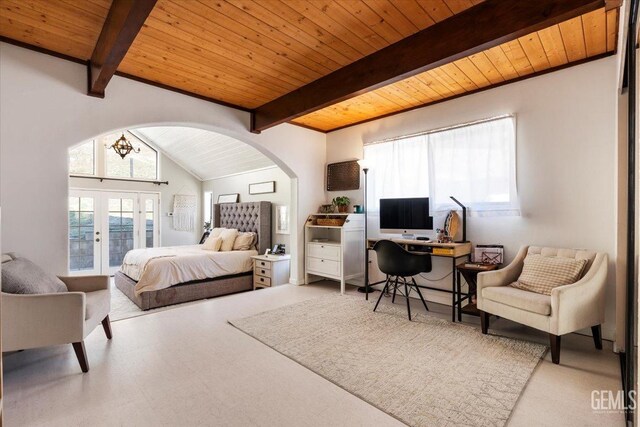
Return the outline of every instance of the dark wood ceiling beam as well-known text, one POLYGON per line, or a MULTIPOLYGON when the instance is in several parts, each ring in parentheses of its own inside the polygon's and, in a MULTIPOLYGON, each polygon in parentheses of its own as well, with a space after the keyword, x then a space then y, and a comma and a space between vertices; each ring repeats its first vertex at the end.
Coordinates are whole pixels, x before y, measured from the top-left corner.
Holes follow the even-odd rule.
POLYGON ((477 5, 363 58, 259 107, 252 114, 251 131, 256 133, 274 126, 353 97, 496 46, 605 6, 605 0, 539 0, 533 1, 511 0, 487 0, 477 5))
POLYGON ((107 84, 116 72, 119 65, 124 58, 129 48, 158 0, 113 0, 112 4, 95 47, 88 65, 88 95, 104 98, 107 84))

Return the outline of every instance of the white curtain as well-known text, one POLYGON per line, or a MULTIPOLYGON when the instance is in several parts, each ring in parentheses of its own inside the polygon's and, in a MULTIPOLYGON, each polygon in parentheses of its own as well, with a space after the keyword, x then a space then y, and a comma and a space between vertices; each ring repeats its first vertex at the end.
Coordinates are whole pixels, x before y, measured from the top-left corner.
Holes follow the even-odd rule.
POLYGON ((373 143, 364 146, 364 157, 370 165, 367 189, 368 193, 367 202, 369 212, 375 216, 379 210, 379 200, 383 198, 406 197, 429 197, 431 214, 460 208, 450 199, 452 195, 469 208, 469 214, 486 215, 520 215, 516 186, 516 152, 515 119, 512 115, 469 125, 402 138, 387 142, 373 143))
POLYGON ((430 206, 432 212, 444 211, 458 208, 449 197, 453 196, 469 208, 471 214, 486 215, 520 215, 516 187, 515 154, 515 117, 506 117, 471 125, 428 134, 430 206))
POLYGON ((376 214, 379 210, 379 202, 380 198, 423 197, 429 197, 429 184, 427 144, 425 135, 420 135, 390 142, 373 144, 364 146, 364 157, 371 166, 367 179, 367 206, 370 213, 376 214))

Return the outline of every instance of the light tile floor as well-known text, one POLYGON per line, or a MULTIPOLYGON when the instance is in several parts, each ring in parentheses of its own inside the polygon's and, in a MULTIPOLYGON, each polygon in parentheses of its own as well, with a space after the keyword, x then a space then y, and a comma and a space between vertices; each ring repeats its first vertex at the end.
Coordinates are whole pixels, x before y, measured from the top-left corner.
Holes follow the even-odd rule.
MULTIPOLYGON (((398 426, 400 422, 230 326, 225 320, 242 317, 337 291, 337 284, 328 282, 305 286, 290 285, 223 297, 112 323, 114 339, 107 342, 101 329, 97 329, 86 341, 91 371, 87 374, 81 373, 70 345, 24 351, 5 356, 5 421, 7 426, 129 425, 134 426, 185 425, 241 426, 398 426)), ((512 413, 509 426, 612 426, 625 424, 620 413, 598 413, 591 410, 590 396, 593 389, 618 390, 620 386, 618 358, 611 350, 611 343, 606 342, 604 351, 595 351, 590 337, 571 335, 563 338, 562 365, 552 365, 549 354, 538 367, 512 413)), ((545 342, 547 336, 505 320, 493 321, 493 332, 545 342)), ((432 314, 449 318, 449 307, 431 303, 432 314)), ((412 309, 418 311, 424 308, 412 301, 412 309)), ((464 321, 477 325, 477 318, 470 317, 464 321)))

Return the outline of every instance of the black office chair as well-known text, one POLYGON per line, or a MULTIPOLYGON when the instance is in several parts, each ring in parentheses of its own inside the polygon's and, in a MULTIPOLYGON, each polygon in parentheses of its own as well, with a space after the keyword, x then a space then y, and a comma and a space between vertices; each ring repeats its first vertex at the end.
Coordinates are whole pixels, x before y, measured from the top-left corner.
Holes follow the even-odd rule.
POLYGON ((404 284, 404 293, 406 300, 409 321, 411 321, 411 311, 409 301, 410 290, 415 288, 426 310, 429 311, 422 294, 413 276, 425 272, 430 272, 432 268, 431 261, 431 256, 428 254, 420 254, 409 252, 396 243, 390 240, 380 240, 374 245, 373 250, 377 253, 378 266, 380 270, 387 275, 385 286, 374 308, 375 312, 382 297, 389 289, 390 284, 393 282, 393 294, 392 303, 394 303, 399 280, 400 278, 404 284), (406 282, 409 277, 411 278, 411 283, 406 282))

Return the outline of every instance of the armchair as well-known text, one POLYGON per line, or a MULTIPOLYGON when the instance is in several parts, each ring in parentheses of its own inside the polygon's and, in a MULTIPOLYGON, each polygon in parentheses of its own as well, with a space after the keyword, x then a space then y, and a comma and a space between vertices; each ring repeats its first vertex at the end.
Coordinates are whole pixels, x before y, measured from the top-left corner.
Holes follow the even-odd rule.
POLYGON ((489 315, 493 314, 549 333, 552 358, 553 363, 559 364, 561 343, 561 336, 591 326, 595 347, 602 350, 601 325, 604 321, 605 307, 605 290, 607 270, 607 254, 588 251, 528 246, 522 246, 513 261, 502 270, 479 273, 477 283, 477 306, 480 311, 482 333, 487 334, 489 326, 489 315), (538 254, 551 257, 564 257, 588 260, 582 277, 576 283, 555 287, 549 296, 507 286, 517 280, 523 268, 523 262, 527 254, 538 254))
POLYGON ((69 292, 41 294, 20 294, 2 293, 2 339, 3 351, 13 351, 61 344, 72 343, 77 358, 83 372, 88 372, 89 368, 84 343, 84 339, 101 323, 108 339, 112 338, 109 316, 110 302, 109 276, 79 276, 77 277, 58 277, 65 283, 69 292))

